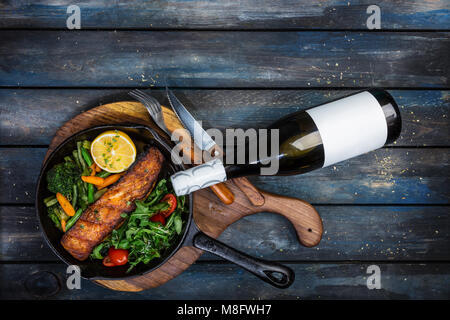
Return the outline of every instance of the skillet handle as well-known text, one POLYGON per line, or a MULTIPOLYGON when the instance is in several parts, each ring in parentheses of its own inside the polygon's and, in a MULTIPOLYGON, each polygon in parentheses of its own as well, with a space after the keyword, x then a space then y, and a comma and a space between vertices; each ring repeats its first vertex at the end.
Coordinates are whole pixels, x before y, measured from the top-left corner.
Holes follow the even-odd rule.
POLYGON ((292 269, 289 268, 278 263, 266 261, 261 259, 255 258, 232 248, 217 240, 212 238, 201 232, 194 235, 193 244, 195 247, 214 254, 224 259, 236 264, 255 275, 264 281, 278 288, 288 288, 293 282, 295 278, 295 274, 292 269))

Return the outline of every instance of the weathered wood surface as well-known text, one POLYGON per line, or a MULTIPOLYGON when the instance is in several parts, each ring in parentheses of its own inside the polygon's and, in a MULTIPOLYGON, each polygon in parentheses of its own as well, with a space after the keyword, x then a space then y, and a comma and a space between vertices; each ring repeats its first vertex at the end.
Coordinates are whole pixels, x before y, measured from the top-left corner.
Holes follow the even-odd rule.
MULTIPOLYGON (((305 248, 299 244, 295 231, 286 219, 271 213, 261 213, 246 217, 233 224, 218 238, 231 246, 255 256, 271 260, 294 261, 345 261, 349 260, 366 261, 442 261, 450 259, 448 248, 450 244, 450 224, 447 206, 320 206, 315 206, 324 221, 324 235, 319 245, 315 248, 305 248)), ((39 229, 34 207, 0 206, 0 261, 5 262, 31 261, 38 262, 60 261, 47 245, 39 229)), ((204 261, 222 260, 212 255, 204 254, 200 259, 204 261)))
POLYGON ((402 33, 352 32, 233 32, 101 31, 12 31, 0 31, 0 86, 61 87, 144 87, 155 86, 194 87, 290 87, 294 88, 321 87, 400 87, 404 88, 421 87, 448 88, 450 64, 448 57, 450 43, 449 32, 406 32, 402 33))
MULTIPOLYGON (((249 299, 253 298, 306 299, 334 298, 385 299, 450 298, 449 229, 448 201, 449 197, 449 95, 450 3, 446 1, 378 1, 381 11, 381 29, 407 32, 366 32, 367 7, 374 3, 368 0, 350 1, 331 0, 315 1, 207 1, 159 0, 146 2, 93 0, 79 3, 53 1, 11 1, 0 4, 0 29, 42 29, 40 30, 0 30, 0 205, 0 298, 32 299, 48 297, 57 286, 63 288, 50 299, 186 299, 249 299), (160 87, 167 85, 191 90, 178 90, 194 115, 207 127, 263 127, 282 115, 321 103, 364 87, 389 87, 394 97, 401 104, 404 127, 401 138, 388 148, 304 176, 251 178, 257 186, 270 191, 303 198, 315 203, 324 220, 325 233, 319 248, 310 250, 299 246, 293 228, 281 217, 267 213, 247 217, 229 227, 219 238, 223 241, 252 255, 292 263, 297 279, 292 287, 282 291, 272 288, 235 266, 219 262, 214 256, 207 255, 176 279, 159 288, 136 294, 113 292, 83 280, 82 290, 69 291, 65 287, 65 269, 46 245, 38 229, 32 205, 37 174, 49 141, 58 127, 81 111, 100 104, 127 99, 127 89, 160 87), (67 7, 73 3, 81 7, 81 27, 92 31, 66 31, 67 7), (365 285, 368 264, 379 264, 382 272, 382 290, 368 290, 365 285), (444 90, 411 90, 432 88, 444 90)), ((154 94, 161 99, 161 89, 154 94)))
MULTIPOLYGON (((130 90, 72 89, 0 89, 0 110, 2 121, 0 128, 0 145, 47 145, 60 125, 85 110, 102 104, 132 99, 126 93, 130 90)), ((201 120, 205 128, 217 128, 222 130, 226 128, 262 128, 284 115, 311 107, 346 95, 356 91, 348 90, 175 90, 174 92, 185 102, 196 119, 201 120)), ((448 120, 450 115, 450 92, 433 90, 389 90, 400 106, 403 123, 402 136, 391 146, 450 146, 450 125, 448 120)), ((162 90, 145 90, 163 103, 167 103, 162 90)))
MULTIPOLYGON (((66 28, 67 7, 74 4, 80 7, 82 29, 102 28, 119 29, 130 29, 134 28, 147 29, 169 28, 178 29, 237 29, 367 29, 367 8, 375 2, 368 0, 349 1, 335 0, 307 1, 278 0, 272 1, 243 0, 205 1, 162 0, 150 1, 110 1, 100 0, 79 2, 65 1, 46 1, 42 3, 31 3, 23 1, 13 1, 0 5, 0 28, 66 28)), ((450 4, 446 1, 376 1, 381 10, 381 29, 450 29, 450 4)))
POLYGON ((225 264, 197 263, 177 278, 157 288, 137 293, 128 293, 112 291, 98 286, 88 281, 82 280, 80 290, 68 290, 65 284, 67 279, 66 264, 0 264, 0 299, 37 299, 41 298, 78 300, 83 299, 167 299, 242 299, 449 299, 450 295, 448 283, 450 279, 450 269, 448 264, 428 264, 380 263, 381 277, 381 290, 371 290, 367 289, 367 267, 374 263, 352 264, 287 264, 296 272, 296 279, 291 287, 281 290, 259 281, 252 275, 233 265, 225 264))
MULTIPOLYGON (((251 177, 250 180, 263 190, 283 195, 305 199, 314 204, 449 204, 449 164, 450 148, 431 148, 427 149, 407 148, 389 148, 375 151, 347 161, 302 175, 292 176, 273 176, 251 177)), ((35 185, 46 150, 45 148, 0 148, 0 204, 30 204, 34 202, 35 185)))

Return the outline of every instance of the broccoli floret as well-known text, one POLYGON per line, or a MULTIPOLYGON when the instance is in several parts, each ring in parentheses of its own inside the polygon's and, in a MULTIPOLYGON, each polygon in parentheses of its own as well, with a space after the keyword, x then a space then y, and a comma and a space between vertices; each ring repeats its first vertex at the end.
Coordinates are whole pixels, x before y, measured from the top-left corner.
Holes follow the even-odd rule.
POLYGON ((69 200, 72 199, 73 187, 77 182, 78 179, 80 178, 81 172, 75 162, 71 161, 67 161, 56 165, 48 171, 46 178, 47 178, 48 188, 49 191, 55 193, 60 193, 67 197, 69 200))

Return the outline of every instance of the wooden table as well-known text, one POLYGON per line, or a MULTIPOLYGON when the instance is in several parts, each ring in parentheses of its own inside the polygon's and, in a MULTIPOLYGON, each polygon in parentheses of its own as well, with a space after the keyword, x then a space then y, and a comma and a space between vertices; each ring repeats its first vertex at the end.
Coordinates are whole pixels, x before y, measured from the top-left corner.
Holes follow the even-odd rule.
POLYGON ((449 101, 450 4, 446 1, 412 1, 395 3, 380 0, 382 31, 369 31, 366 26, 368 1, 297 1, 277 0, 263 3, 249 0, 237 1, 124 1, 120 6, 115 2, 95 0, 81 3, 81 30, 66 29, 67 8, 73 1, 42 2, 38 5, 4 4, 0 6, 0 297, 4 299, 283 299, 325 299, 343 298, 384 299, 450 298, 449 169, 450 142, 449 101), (134 88, 148 89, 164 103, 162 88, 167 84, 192 104, 190 110, 206 127, 237 128, 263 127, 283 115, 313 106, 367 87, 387 88, 401 106, 404 128, 401 136, 395 144, 348 161, 301 176, 251 178, 256 185, 269 191, 302 198, 316 205, 323 219, 325 232, 321 245, 312 249, 299 246, 293 229, 283 218, 267 213, 248 217, 231 226, 219 239, 254 256, 284 262, 296 271, 296 282, 287 290, 273 288, 235 266, 207 254, 178 278, 158 288, 138 293, 114 292, 83 280, 81 290, 68 290, 65 285, 66 268, 46 245, 38 227, 33 204, 35 183, 49 141, 59 126, 84 110, 104 103, 128 99, 127 92, 134 88), (370 290, 366 287, 367 267, 374 264, 380 266, 382 288, 370 290))

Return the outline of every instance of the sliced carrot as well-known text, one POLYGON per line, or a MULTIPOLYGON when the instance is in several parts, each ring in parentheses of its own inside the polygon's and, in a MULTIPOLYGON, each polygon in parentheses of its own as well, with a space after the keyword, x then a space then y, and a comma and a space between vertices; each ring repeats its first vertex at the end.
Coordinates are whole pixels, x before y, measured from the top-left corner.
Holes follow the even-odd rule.
POLYGON ((103 170, 95 163, 94 162, 95 166, 95 170, 96 172, 100 172, 103 170))
POLYGON ((60 193, 57 193, 56 196, 57 199, 62 208, 67 215, 72 216, 75 214, 75 211, 73 207, 66 197, 60 193))
POLYGON ((66 221, 65 220, 61 220, 61 225, 63 232, 66 232, 66 221))
POLYGON ((101 189, 106 187, 114 183, 119 180, 119 178, 123 175, 121 174, 114 174, 109 176, 105 178, 104 179, 104 183, 100 185, 97 185, 98 189, 101 189))
POLYGON ((91 172, 91 176, 95 176, 96 172, 96 164, 94 163, 90 166, 91 172))
POLYGON ((105 181, 105 179, 100 177, 94 176, 81 176, 81 179, 85 182, 96 185, 103 185, 105 181))

